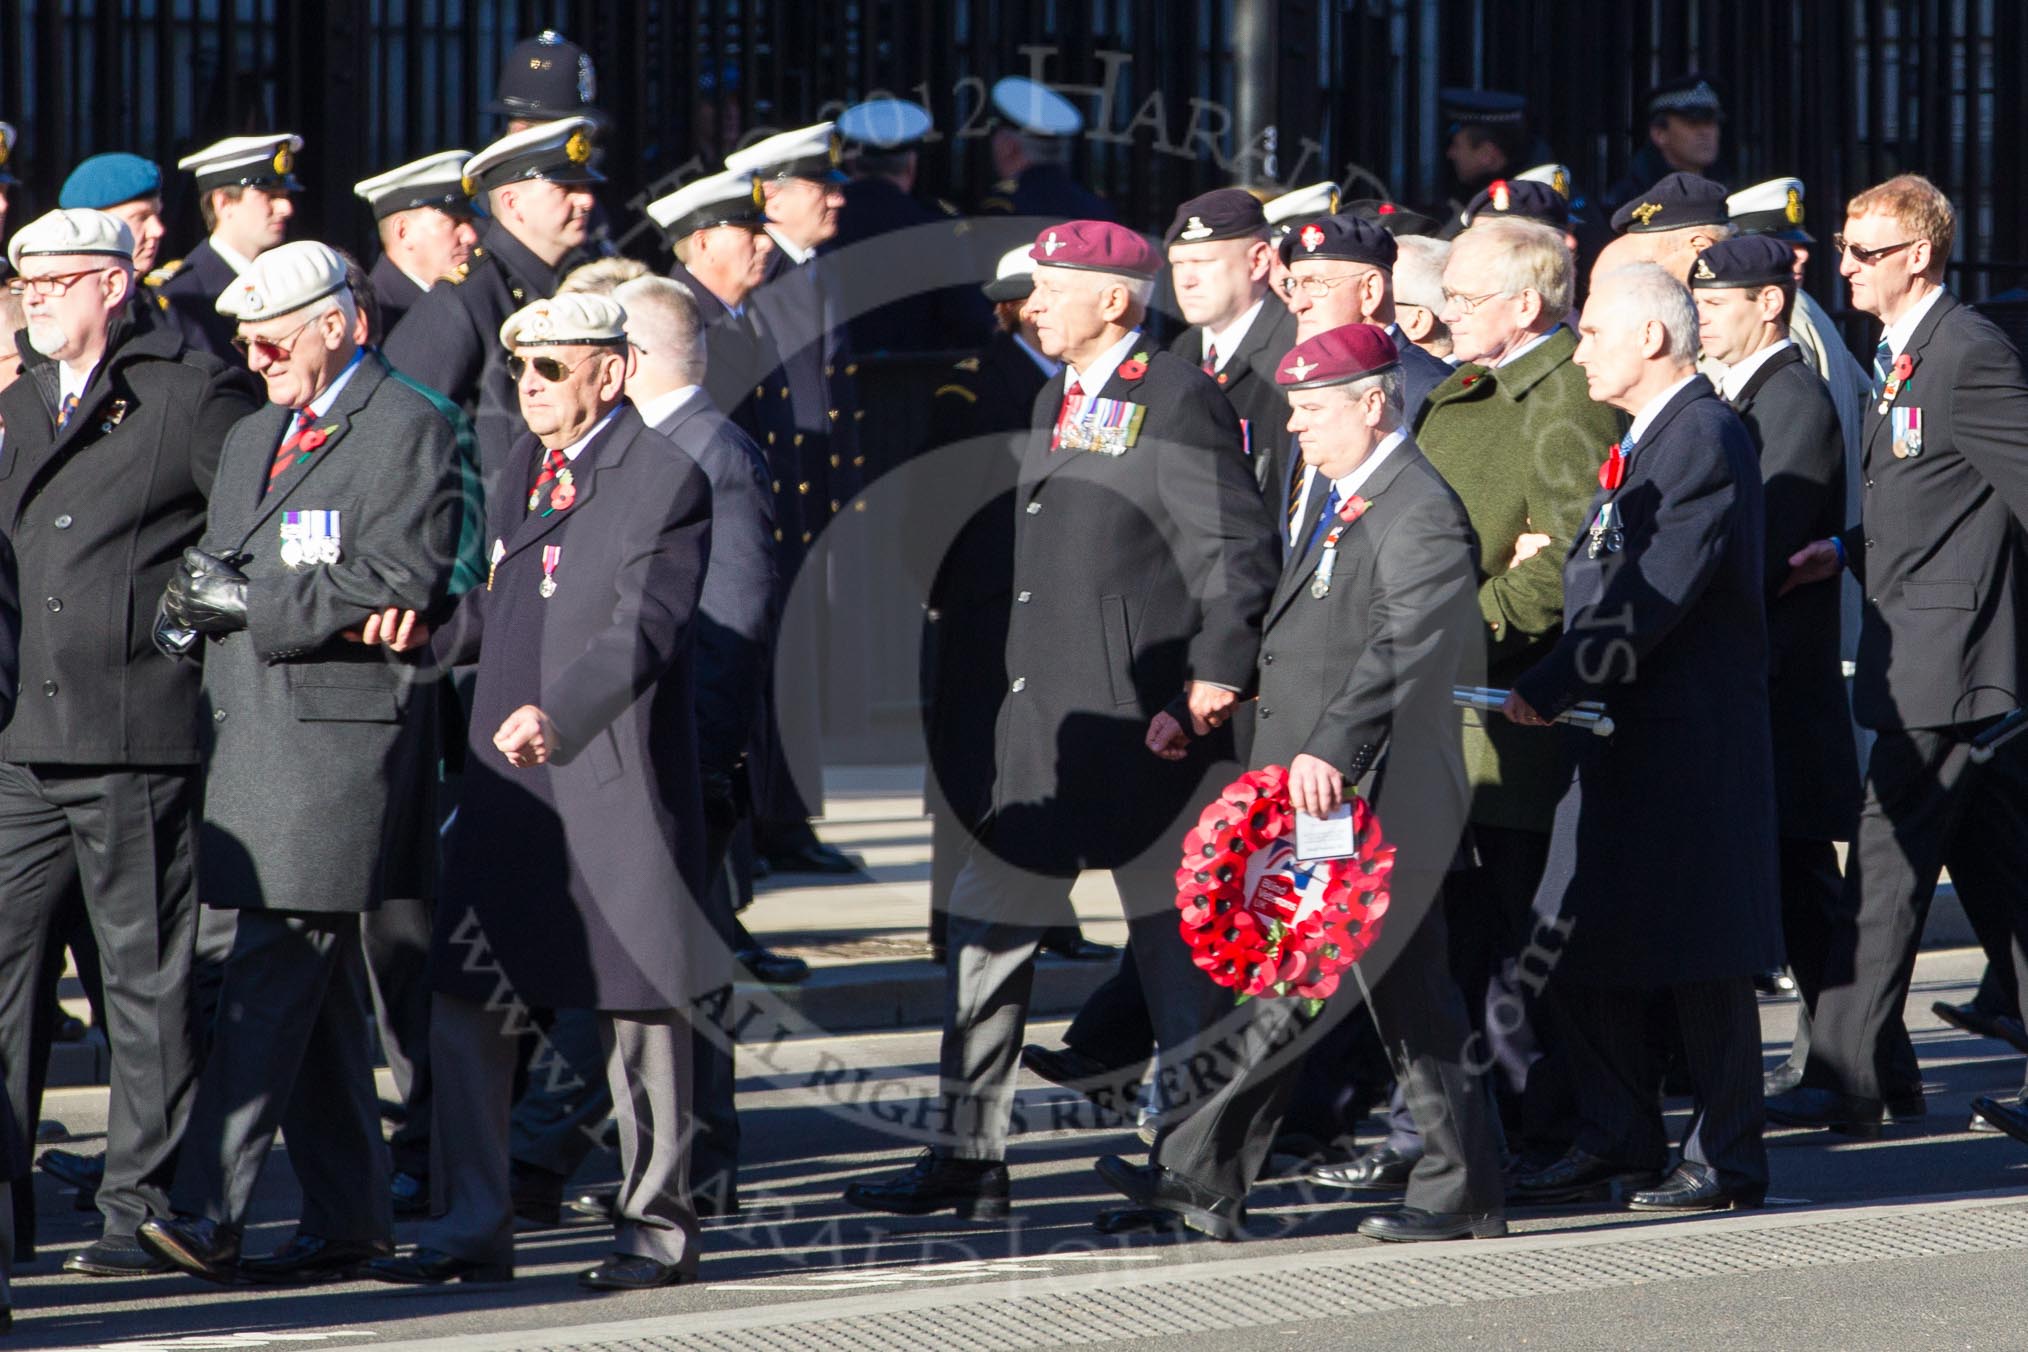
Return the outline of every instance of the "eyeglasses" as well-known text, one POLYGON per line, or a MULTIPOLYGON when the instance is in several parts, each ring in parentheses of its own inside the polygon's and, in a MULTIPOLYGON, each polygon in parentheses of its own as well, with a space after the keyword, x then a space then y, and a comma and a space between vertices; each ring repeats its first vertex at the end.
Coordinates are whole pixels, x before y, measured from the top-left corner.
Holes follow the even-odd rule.
POLYGON ((1357 273, 1329 278, 1312 276, 1300 278, 1291 275, 1283 277, 1281 284, 1284 295, 1292 296, 1299 287, 1311 298, 1324 298, 1337 285, 1362 279, 1366 274, 1357 273))
POLYGON ((566 363, 557 358, 546 356, 525 358, 517 354, 508 358, 507 365, 510 375, 518 383, 531 366, 546 383, 559 383, 567 379, 588 362, 608 353, 609 349, 592 353, 575 363, 566 363))
POLYGON ((287 361, 292 354, 295 344, 305 330, 318 321, 321 315, 310 319, 279 341, 262 337, 237 334, 230 341, 243 359, 249 358, 252 353, 257 353, 266 363, 275 364, 287 361))
POLYGON ((79 279, 109 271, 106 267, 95 267, 64 274, 36 277, 17 277, 7 281, 7 291, 12 297, 19 298, 31 292, 37 296, 57 298, 64 296, 79 279))
POLYGON ((1870 248, 1848 243, 1843 233, 1832 236, 1832 247, 1841 256, 1848 254, 1862 266, 1870 266, 1899 251, 1910 247, 1919 240, 1913 239, 1890 245, 1870 248))
POLYGON ((1446 305, 1457 305, 1462 315, 1472 315, 1478 306, 1497 296, 1509 294, 1501 289, 1475 296, 1467 295, 1445 288, 1441 292, 1441 296, 1446 305))

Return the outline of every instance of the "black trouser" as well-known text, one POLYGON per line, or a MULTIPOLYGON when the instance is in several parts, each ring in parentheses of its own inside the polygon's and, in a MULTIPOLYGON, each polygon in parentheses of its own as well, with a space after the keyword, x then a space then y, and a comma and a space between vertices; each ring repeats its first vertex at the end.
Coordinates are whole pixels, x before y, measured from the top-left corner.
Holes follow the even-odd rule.
POLYGON ((431 988, 428 969, 433 909, 430 900, 405 898, 385 900, 379 910, 362 917, 362 940, 374 995, 381 1046, 406 1115, 388 1140, 392 1167, 419 1179, 427 1178, 431 1121, 429 1043, 431 988))
POLYGON ((1798 988, 1797 1027, 1787 1065, 1799 1075, 1808 1060, 1812 1037, 1810 1005, 1822 989, 1824 963, 1837 923, 1843 885, 1834 842, 1783 837, 1778 842, 1779 883, 1785 948, 1789 967, 1798 988))
POLYGON ((105 1176, 97 1197, 108 1236, 130 1235, 147 1215, 163 1212, 195 1071, 188 988, 196 919, 191 860, 197 785, 190 769, 0 765, 0 1062, 4 1062, 9 1109, 23 1146, 34 1138, 31 1048, 39 985, 54 909, 80 885, 104 961, 107 1031, 112 1061, 105 1176))
POLYGON ((1920 941, 1940 872, 1948 868, 1968 918, 1991 962, 2012 965, 2019 984, 2028 925, 2028 741, 2010 741, 1984 766, 1970 761, 1969 742, 1986 724, 1879 732, 1868 761, 1862 806, 1840 898, 1825 944, 1819 990, 1811 1001, 1812 1043, 1803 1083, 1873 1101, 1919 1094, 1922 1075, 1902 1016, 1920 941))

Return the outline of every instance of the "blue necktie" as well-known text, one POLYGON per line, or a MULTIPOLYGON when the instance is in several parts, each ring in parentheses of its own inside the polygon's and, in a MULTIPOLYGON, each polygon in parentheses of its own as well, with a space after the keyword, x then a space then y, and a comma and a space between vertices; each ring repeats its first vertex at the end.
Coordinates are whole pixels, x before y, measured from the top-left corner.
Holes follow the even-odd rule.
POLYGON ((1317 547, 1336 515, 1340 502, 1338 489, 1334 483, 1324 503, 1322 512, 1314 526, 1307 548, 1314 551, 1317 547))
POLYGON ((1873 366, 1874 384, 1875 397, 1883 396, 1890 376, 1893 357, 1893 351, 1884 336, 1876 347, 1873 366))

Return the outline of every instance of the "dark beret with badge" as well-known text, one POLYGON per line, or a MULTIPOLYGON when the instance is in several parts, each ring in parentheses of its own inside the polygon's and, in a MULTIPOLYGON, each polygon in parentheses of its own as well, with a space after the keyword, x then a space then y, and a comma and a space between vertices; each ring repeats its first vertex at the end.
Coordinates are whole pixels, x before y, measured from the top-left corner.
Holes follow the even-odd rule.
POLYGON ((1691 269, 1689 284, 1692 289, 1756 289, 1768 286, 1785 286, 1793 283, 1794 248, 1785 241, 1769 235, 1742 235, 1713 245, 1700 253, 1691 269))
POLYGON ((1038 266, 1051 266, 1115 274, 1135 278, 1152 278, 1159 269, 1160 259, 1143 235, 1113 222, 1094 220, 1076 220, 1046 229, 1039 234, 1028 252, 1038 266))
POLYGON ((592 165, 595 125, 590 118, 575 116, 542 123, 500 138, 467 161, 463 169, 463 187, 472 197, 515 182, 539 180, 563 184, 597 183, 605 179, 592 165))
POLYGON ((1265 238, 1267 223, 1261 202, 1251 193, 1241 188, 1227 187, 1213 190, 1188 200, 1179 207, 1163 239, 1164 250, 1180 243, 1201 243, 1221 240, 1265 238))
POLYGON ((1516 217, 1549 225, 1561 230, 1569 228, 1570 205, 1567 199, 1548 183, 1518 179, 1495 179, 1473 197, 1463 213, 1463 223, 1468 227, 1480 219, 1495 217, 1516 217))
POLYGON ((1306 260, 1329 260, 1357 262, 1390 272, 1399 253, 1393 235, 1381 225, 1348 213, 1342 213, 1307 223, 1282 239, 1279 253, 1285 265, 1306 260))
POLYGON ((1308 390, 1349 383, 1399 366, 1400 358, 1393 339, 1383 327, 1365 322, 1339 326, 1296 344, 1277 365, 1277 385, 1288 391, 1308 390))
POLYGON ((1380 199, 1358 199, 1344 205, 1343 213, 1371 221, 1396 238, 1407 236, 1435 236, 1440 228, 1439 223, 1429 216, 1391 201, 1380 199))
POLYGON ((605 116, 593 105, 596 94, 595 72, 589 53, 552 30, 545 30, 536 37, 516 44, 503 62, 494 100, 487 104, 484 111, 518 120, 549 121, 582 115, 602 124, 605 116))
POLYGON ((1673 172, 1620 207, 1611 220, 1615 233, 1656 233, 1701 225, 1721 225, 1729 222, 1726 189, 1716 182, 1688 172, 1673 172))

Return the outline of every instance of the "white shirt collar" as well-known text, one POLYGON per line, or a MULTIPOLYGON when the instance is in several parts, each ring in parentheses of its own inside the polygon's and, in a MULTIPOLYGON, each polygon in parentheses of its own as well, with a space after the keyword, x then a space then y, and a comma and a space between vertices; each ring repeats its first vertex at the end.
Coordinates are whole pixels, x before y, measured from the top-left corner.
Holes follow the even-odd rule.
POLYGON ((221 238, 214 234, 208 238, 213 250, 233 271, 236 275, 245 273, 252 265, 253 260, 240 253, 225 243, 221 238))
POLYGON ((806 249, 797 245, 772 225, 768 225, 764 228, 778 249, 786 255, 792 263, 799 265, 807 262, 814 255, 814 249, 806 249))
POLYGON ((702 386, 693 384, 679 387, 645 400, 636 400, 636 407, 645 423, 651 427, 659 427, 684 406, 702 395, 702 386))
POLYGON ((1334 483, 1341 504, 1348 500, 1370 479, 1390 453, 1406 440, 1406 432, 1401 429, 1396 429, 1385 437, 1355 470, 1334 483))
POLYGON ((1142 337, 1139 329, 1132 331, 1094 360, 1088 370, 1081 371, 1066 363, 1066 389, 1073 383, 1077 384, 1087 397, 1094 396, 1105 386, 1121 363, 1125 361, 1142 337))
POLYGON ((81 375, 74 373, 69 365, 61 361, 56 361, 59 384, 59 404, 66 398, 74 396, 80 397, 96 372, 97 364, 81 375))
MULTIPOLYGON (((1286 524, 1285 531, 1292 546, 1300 546, 1313 526, 1314 503, 1320 505, 1321 500, 1311 498, 1320 477, 1312 467, 1301 466, 1302 482, 1298 491, 1296 511, 1286 524)), ((1357 469, 1340 480, 1333 481, 1341 504, 1368 480, 1384 458, 1406 439, 1406 429, 1397 429, 1385 438, 1357 469)), ((1291 445, 1295 454, 1300 456, 1299 439, 1291 437, 1291 445)))
MULTIPOLYGON (((356 351, 353 358, 332 382, 304 407, 312 421, 322 417, 327 413, 349 381, 358 370, 366 354, 366 349, 362 348, 356 351)), ((295 421, 292 419, 285 423, 278 446, 295 433, 295 421)))
POLYGON ((1203 330, 1201 353, 1207 353, 1215 348, 1218 358, 1215 370, 1223 371, 1262 310, 1266 299, 1264 295, 1222 331, 1203 330))
POLYGON ((1637 445, 1655 419, 1671 401, 1686 387, 1702 376, 1693 370, 1690 374, 1675 382, 1645 405, 1634 420, 1626 438, 1637 445))
POLYGON ((1010 335, 1019 348, 1025 353, 1046 376, 1052 378, 1063 369, 1063 364, 1047 356, 1031 346, 1018 332, 1010 335))
POLYGON ((1889 346, 1891 353, 1898 358, 1912 337, 1915 329, 1944 293, 1944 288, 1936 287, 1923 299, 1915 304, 1883 332, 1883 339, 1889 346))
POLYGON ((421 291, 427 292, 432 289, 433 281, 424 279, 401 265, 397 263, 396 268, 421 291))
POLYGON ((1736 400, 1754 374, 1774 355, 1793 345, 1789 338, 1785 337, 1750 355, 1741 361, 1725 368, 1719 381, 1720 393, 1728 400, 1736 400))
POLYGON ((582 437, 575 442, 563 448, 563 453, 567 461, 574 462, 591 441, 612 422, 626 405, 624 400, 605 415, 582 437))
POLYGON ((1511 364, 1555 334, 1557 329, 1553 328, 1548 332, 1536 335, 1528 340, 1495 363, 1495 368, 1511 364))

